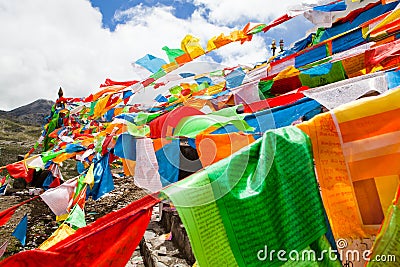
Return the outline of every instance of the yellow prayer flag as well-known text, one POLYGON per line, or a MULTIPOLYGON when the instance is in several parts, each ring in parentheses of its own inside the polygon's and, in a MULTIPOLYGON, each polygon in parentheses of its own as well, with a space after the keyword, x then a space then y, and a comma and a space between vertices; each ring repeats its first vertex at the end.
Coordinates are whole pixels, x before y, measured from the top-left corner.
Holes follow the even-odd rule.
POLYGON ((273 79, 274 81, 286 78, 289 78, 294 76, 298 76, 300 73, 300 71, 296 68, 293 66, 288 66, 283 70, 276 76, 273 79))
POLYGON ((56 216, 56 221, 58 222, 63 221, 67 218, 69 214, 68 213, 58 216, 56 216))
POLYGON ((196 58, 206 53, 200 44, 198 38, 194 37, 191 35, 186 35, 184 39, 182 40, 181 45, 181 49, 190 56, 191 60, 192 59, 196 58))
POLYGON ((93 116, 96 117, 94 118, 99 117, 105 113, 106 111, 105 109, 108 101, 111 96, 111 94, 108 95, 99 99, 94 109, 94 112, 93 116))
POLYGON ((53 234, 38 247, 38 249, 45 250, 49 249, 49 248, 68 237, 69 236, 75 233, 75 230, 70 227, 66 224, 63 223, 53 234))
POLYGON ((94 164, 92 163, 88 170, 84 179, 83 178, 83 183, 85 183, 89 185, 90 185, 91 190, 94 184, 94 164))

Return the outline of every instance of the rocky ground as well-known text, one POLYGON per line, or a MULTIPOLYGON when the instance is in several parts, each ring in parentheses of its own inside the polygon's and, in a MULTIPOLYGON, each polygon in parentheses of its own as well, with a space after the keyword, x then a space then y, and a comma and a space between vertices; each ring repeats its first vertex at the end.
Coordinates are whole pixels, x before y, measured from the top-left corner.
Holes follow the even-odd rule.
MULTIPOLYGON (((8 257, 20 251, 36 248, 52 234, 58 227, 55 216, 45 203, 39 198, 20 207, 14 214, 9 222, 0 228, 0 245, 8 240, 10 242, 4 255, 3 258, 8 257), (26 245, 24 248, 16 238, 11 235, 16 226, 26 213, 28 216, 28 224, 26 245)), ((126 177, 116 174, 114 177, 115 189, 107 195, 96 201, 89 199, 86 203, 85 207, 86 221, 88 224, 110 212, 124 207, 134 201, 143 197, 146 193, 142 190, 134 185, 132 177, 126 177)), ((23 189, 15 190, 11 189, 5 196, 0 196, 0 211, 33 197, 29 194, 28 189, 23 189)))

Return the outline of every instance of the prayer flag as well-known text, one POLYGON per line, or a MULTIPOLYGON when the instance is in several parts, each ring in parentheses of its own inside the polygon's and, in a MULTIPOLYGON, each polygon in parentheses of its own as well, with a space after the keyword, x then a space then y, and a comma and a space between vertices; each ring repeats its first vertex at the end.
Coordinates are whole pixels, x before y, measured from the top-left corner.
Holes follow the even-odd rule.
POLYGON ((159 166, 158 171, 161 181, 163 187, 175 182, 178 180, 180 162, 179 158, 180 144, 180 140, 173 140, 169 143, 164 145, 162 148, 155 152, 156 157, 159 166))
POLYGON ((378 229, 384 218, 384 212, 390 205, 399 181, 400 161, 398 137, 400 126, 400 89, 395 89, 383 95, 372 98, 365 98, 340 106, 329 113, 324 113, 307 122, 297 125, 309 135, 313 143, 314 154, 317 172, 328 217, 330 221, 335 238, 366 238, 377 233, 378 229))
POLYGON ((158 171, 159 168, 152 141, 150 138, 144 138, 142 139, 138 139, 136 143, 136 151, 137 153, 135 169, 135 183, 138 187, 146 189, 152 192, 156 192, 160 190, 162 186, 160 179, 160 175, 158 171))
POLYGON ((75 205, 68 217, 65 221, 65 223, 67 223, 71 224, 73 229, 77 229, 86 226, 85 215, 84 211, 81 209, 79 205, 75 205))
POLYGON ((60 226, 52 235, 39 246, 38 249, 45 250, 46 250, 74 233, 75 233, 75 230, 70 227, 65 223, 64 223, 60 225, 60 226))
POLYGON ((400 257, 400 249, 398 244, 399 240, 396 238, 399 234, 400 218, 399 202, 400 192, 400 187, 399 187, 395 198, 386 213, 385 219, 378 234, 373 246, 367 267, 381 266, 393 264, 393 266, 397 265, 397 262, 400 257), (385 257, 386 261, 383 261, 383 257, 385 257))
POLYGON ((198 152, 199 158, 201 162, 203 167, 209 166, 211 164, 228 157, 240 149, 250 144, 255 141, 254 137, 251 135, 240 133, 229 133, 227 134, 200 134, 196 136, 196 147, 198 152))
POLYGON ((18 207, 19 207, 39 197, 40 196, 36 196, 32 198, 22 202, 9 208, 5 210, 0 212, 0 226, 1 226, 7 223, 10 219, 18 207))
POLYGON ((18 239, 22 245, 23 246, 25 246, 26 240, 27 225, 28 219, 26 213, 23 218, 22 218, 13 232, 12 235, 18 239))
MULTIPOLYGON (((314 171, 310 142, 307 136, 292 126, 266 132, 263 137, 234 154, 183 180, 178 182, 163 190, 173 202, 186 228, 197 261, 200 266, 256 266, 263 265, 276 266, 286 263, 276 257, 270 257, 267 251, 296 251, 300 254, 311 247, 317 252, 330 246, 324 235, 327 231, 323 207, 314 171)), ((331 261, 325 257, 323 266, 335 265, 340 266, 339 261, 331 261)))
POLYGON ((0 195, 4 195, 6 191, 7 185, 9 184, 5 184, 1 186, 0 187, 0 195))
POLYGON ((94 163, 92 163, 89 168, 86 174, 84 180, 83 178, 83 183, 85 183, 91 186, 89 187, 92 188, 93 188, 94 184, 94 163))
POLYGON ((151 73, 155 73, 160 70, 163 65, 167 64, 167 62, 166 61, 162 59, 149 54, 148 54, 143 57, 137 60, 135 63, 145 68, 151 72, 151 73))
POLYGON ((0 246, 0 258, 3 256, 9 243, 8 239, 7 241, 4 242, 3 245, 0 246))
POLYGON ((203 48, 201 46, 199 42, 200 41, 198 38, 194 37, 191 35, 186 35, 182 41, 181 42, 181 49, 187 54, 188 54, 191 59, 193 59, 205 54, 205 52, 203 48))
POLYGON ((6 168, 9 173, 12 177, 16 179, 19 178, 23 178, 27 183, 31 182, 31 181, 33 177, 33 173, 34 169, 28 169, 24 161, 20 161, 15 163, 6 165, 6 168))
POLYGON ((109 158, 110 154, 108 153, 98 160, 95 164, 93 174, 94 172, 94 183, 93 188, 89 189, 87 189, 87 194, 88 196, 92 196, 93 200, 97 200, 98 199, 105 194, 113 190, 114 189, 114 185, 111 171, 109 163, 109 158))
POLYGON ((77 266, 124 267, 129 260, 142 238, 150 220, 153 208, 159 201, 154 195, 149 195, 141 199, 130 204, 126 207, 115 212, 110 213, 83 228, 78 229, 75 233, 57 243, 46 250, 37 249, 24 251, 13 255, 0 262, 0 266, 46 266, 50 265, 66 267, 73 266, 77 266))
POLYGON ((77 183, 77 179, 70 179, 59 186, 55 188, 51 188, 40 195, 40 196, 53 212, 55 215, 59 216, 67 213, 67 209, 70 201, 75 191, 77 183))

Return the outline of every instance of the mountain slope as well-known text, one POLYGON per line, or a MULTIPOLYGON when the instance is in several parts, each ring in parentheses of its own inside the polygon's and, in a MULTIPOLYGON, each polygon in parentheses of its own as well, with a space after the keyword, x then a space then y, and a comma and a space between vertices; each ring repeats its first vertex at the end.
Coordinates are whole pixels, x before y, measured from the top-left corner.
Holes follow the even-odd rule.
POLYGON ((17 108, 10 111, 0 111, 0 118, 3 118, 22 123, 26 125, 37 125, 39 126, 43 124, 44 118, 50 114, 51 108, 54 104, 54 102, 49 100, 42 99, 38 99, 38 100, 23 106, 17 108))

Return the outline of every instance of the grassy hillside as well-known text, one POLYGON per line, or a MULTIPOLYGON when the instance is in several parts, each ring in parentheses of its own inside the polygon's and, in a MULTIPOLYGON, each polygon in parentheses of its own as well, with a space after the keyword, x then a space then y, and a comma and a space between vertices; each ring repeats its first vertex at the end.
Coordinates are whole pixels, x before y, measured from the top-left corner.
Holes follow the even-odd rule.
POLYGON ((29 126, 21 124, 5 119, 0 119, 0 167, 10 163, 17 161, 17 157, 18 155, 27 153, 33 146, 39 137, 41 133, 41 127, 37 126, 29 126))

